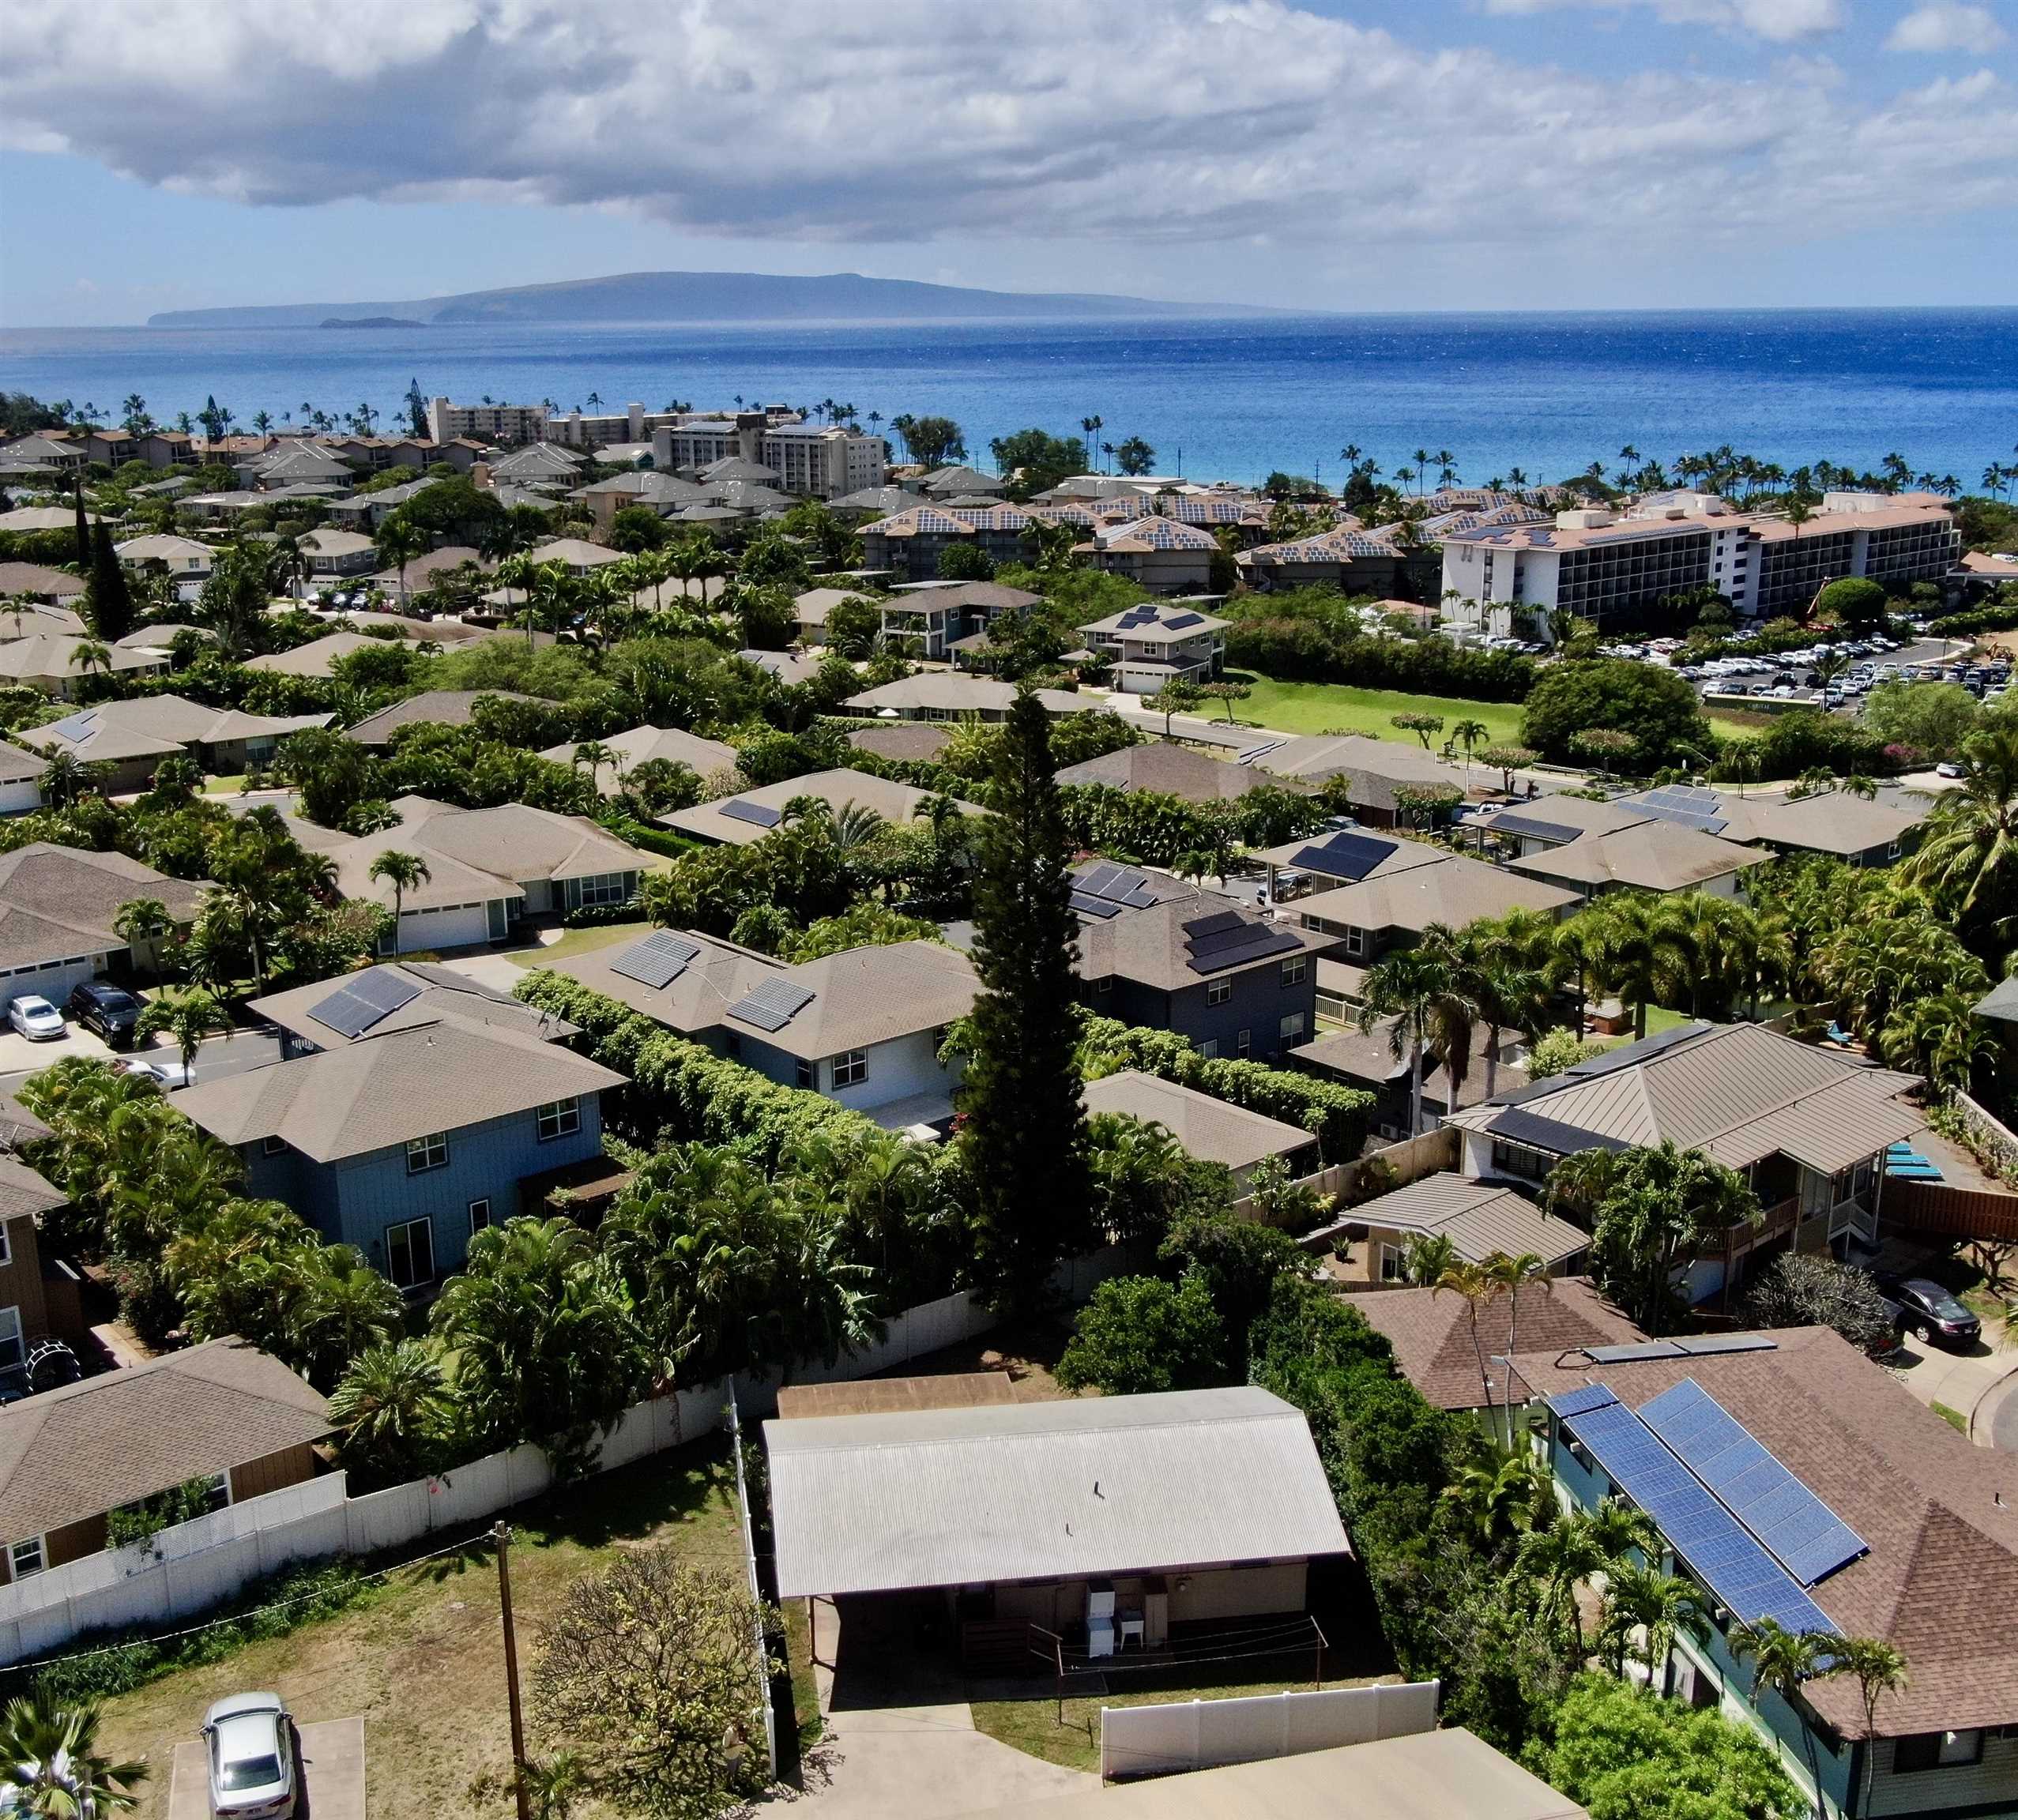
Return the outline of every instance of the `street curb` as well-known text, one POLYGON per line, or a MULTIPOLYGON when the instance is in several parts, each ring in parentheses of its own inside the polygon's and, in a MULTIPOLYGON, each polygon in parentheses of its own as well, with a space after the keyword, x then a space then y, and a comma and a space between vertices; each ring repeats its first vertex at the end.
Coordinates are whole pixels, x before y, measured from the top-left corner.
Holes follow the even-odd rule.
POLYGON ((1986 1386, 1973 1401, 1967 1414, 1967 1437, 1973 1443, 1976 1438, 1975 1431, 1977 1416, 1988 1399, 2018 1378, 2018 1360, 2014 1363, 1986 1386))

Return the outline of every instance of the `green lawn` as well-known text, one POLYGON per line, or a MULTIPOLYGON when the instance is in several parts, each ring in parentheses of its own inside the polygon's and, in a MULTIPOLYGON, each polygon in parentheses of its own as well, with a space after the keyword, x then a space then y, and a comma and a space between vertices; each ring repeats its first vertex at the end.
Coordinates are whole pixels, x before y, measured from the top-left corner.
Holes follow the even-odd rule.
POLYGON ((506 951, 505 957, 521 968, 536 968, 585 951, 599 949, 624 936, 639 936, 649 932, 654 925, 643 920, 566 930, 555 943, 544 946, 535 944, 506 951))
POLYGON ((216 796, 236 795, 243 793, 246 780, 244 773, 216 777, 207 780, 203 786, 203 794, 216 796))
POLYGON ((1393 740, 1415 741, 1417 735, 1393 727, 1391 717, 1398 713, 1419 712, 1443 715, 1447 724, 1441 736, 1433 735, 1433 746, 1440 746, 1459 722, 1470 718, 1482 722, 1489 731, 1480 746, 1517 743, 1523 710, 1521 705, 1338 685, 1282 681, 1229 671, 1229 680, 1250 682, 1252 694, 1235 706, 1238 720, 1291 734, 1312 735, 1336 728, 1393 740))

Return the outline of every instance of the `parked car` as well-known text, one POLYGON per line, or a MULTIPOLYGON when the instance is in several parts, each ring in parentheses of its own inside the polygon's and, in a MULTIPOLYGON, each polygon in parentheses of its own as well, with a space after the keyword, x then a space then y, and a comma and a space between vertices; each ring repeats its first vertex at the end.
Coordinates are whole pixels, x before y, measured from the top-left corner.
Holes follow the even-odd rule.
POLYGON ((298 1808, 294 1722, 278 1696, 266 1691, 229 1696, 214 1703, 207 1712, 202 1729, 208 1758, 210 1805, 216 1820, 292 1820, 298 1808))
POLYGON ((126 1055, 111 1065, 115 1073, 151 1079, 165 1092, 191 1085, 194 1077, 179 1059, 171 1057, 164 1051, 147 1060, 135 1055, 126 1055))
POLYGON ((1965 776, 1963 767, 1959 763, 1952 761, 1941 761, 1934 767, 1937 777, 1950 780, 1960 780, 1965 776))
POLYGON ((1971 1350, 1981 1337, 1981 1319, 1945 1288, 1928 1278, 1882 1280, 1881 1288, 1896 1310, 1895 1323, 1899 1333, 1910 1333, 1918 1341, 1957 1352, 1971 1350))
POLYGON ((8 1020, 13 1030, 33 1041, 61 1040, 67 1032, 62 1015, 47 998, 35 995, 25 995, 14 999, 9 1008, 8 1020))
POLYGON ((80 983, 71 993, 67 1006, 73 1020, 96 1033, 114 1048, 125 1048, 133 1043, 141 1007, 138 1000, 124 989, 104 980, 96 980, 80 983))

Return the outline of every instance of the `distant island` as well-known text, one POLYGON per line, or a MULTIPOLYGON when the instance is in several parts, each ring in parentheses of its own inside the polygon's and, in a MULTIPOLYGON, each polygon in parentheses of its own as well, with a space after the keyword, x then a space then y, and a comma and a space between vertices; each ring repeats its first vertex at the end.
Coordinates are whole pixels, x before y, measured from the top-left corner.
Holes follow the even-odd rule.
POLYGON ((869 277, 849 273, 806 277, 739 273, 657 272, 623 274, 561 283, 508 288, 423 299, 221 307, 158 312, 147 320, 152 328, 397 327, 474 324, 611 324, 930 321, 1262 316, 1282 314, 1252 306, 1179 303, 1109 295, 1016 293, 869 277))

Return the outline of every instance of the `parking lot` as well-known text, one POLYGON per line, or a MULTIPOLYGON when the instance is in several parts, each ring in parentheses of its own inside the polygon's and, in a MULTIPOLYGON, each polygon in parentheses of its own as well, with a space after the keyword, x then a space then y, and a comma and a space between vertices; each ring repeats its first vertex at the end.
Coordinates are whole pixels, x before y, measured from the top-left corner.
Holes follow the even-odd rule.
POLYGON ((1936 680, 1957 682, 1982 699, 1994 699, 2009 680, 2010 666, 2003 658, 1972 665, 1965 662, 1968 646, 1964 641, 1924 640, 1890 649, 1891 641, 1861 641, 1842 648, 1820 646, 1779 655, 1731 657, 1679 669, 1707 703, 1736 707, 1749 698, 1764 705, 1810 705, 1853 714, 1871 690, 1887 682, 1936 680), (1815 663, 1839 651, 1849 666, 1824 688, 1817 686, 1815 663))

